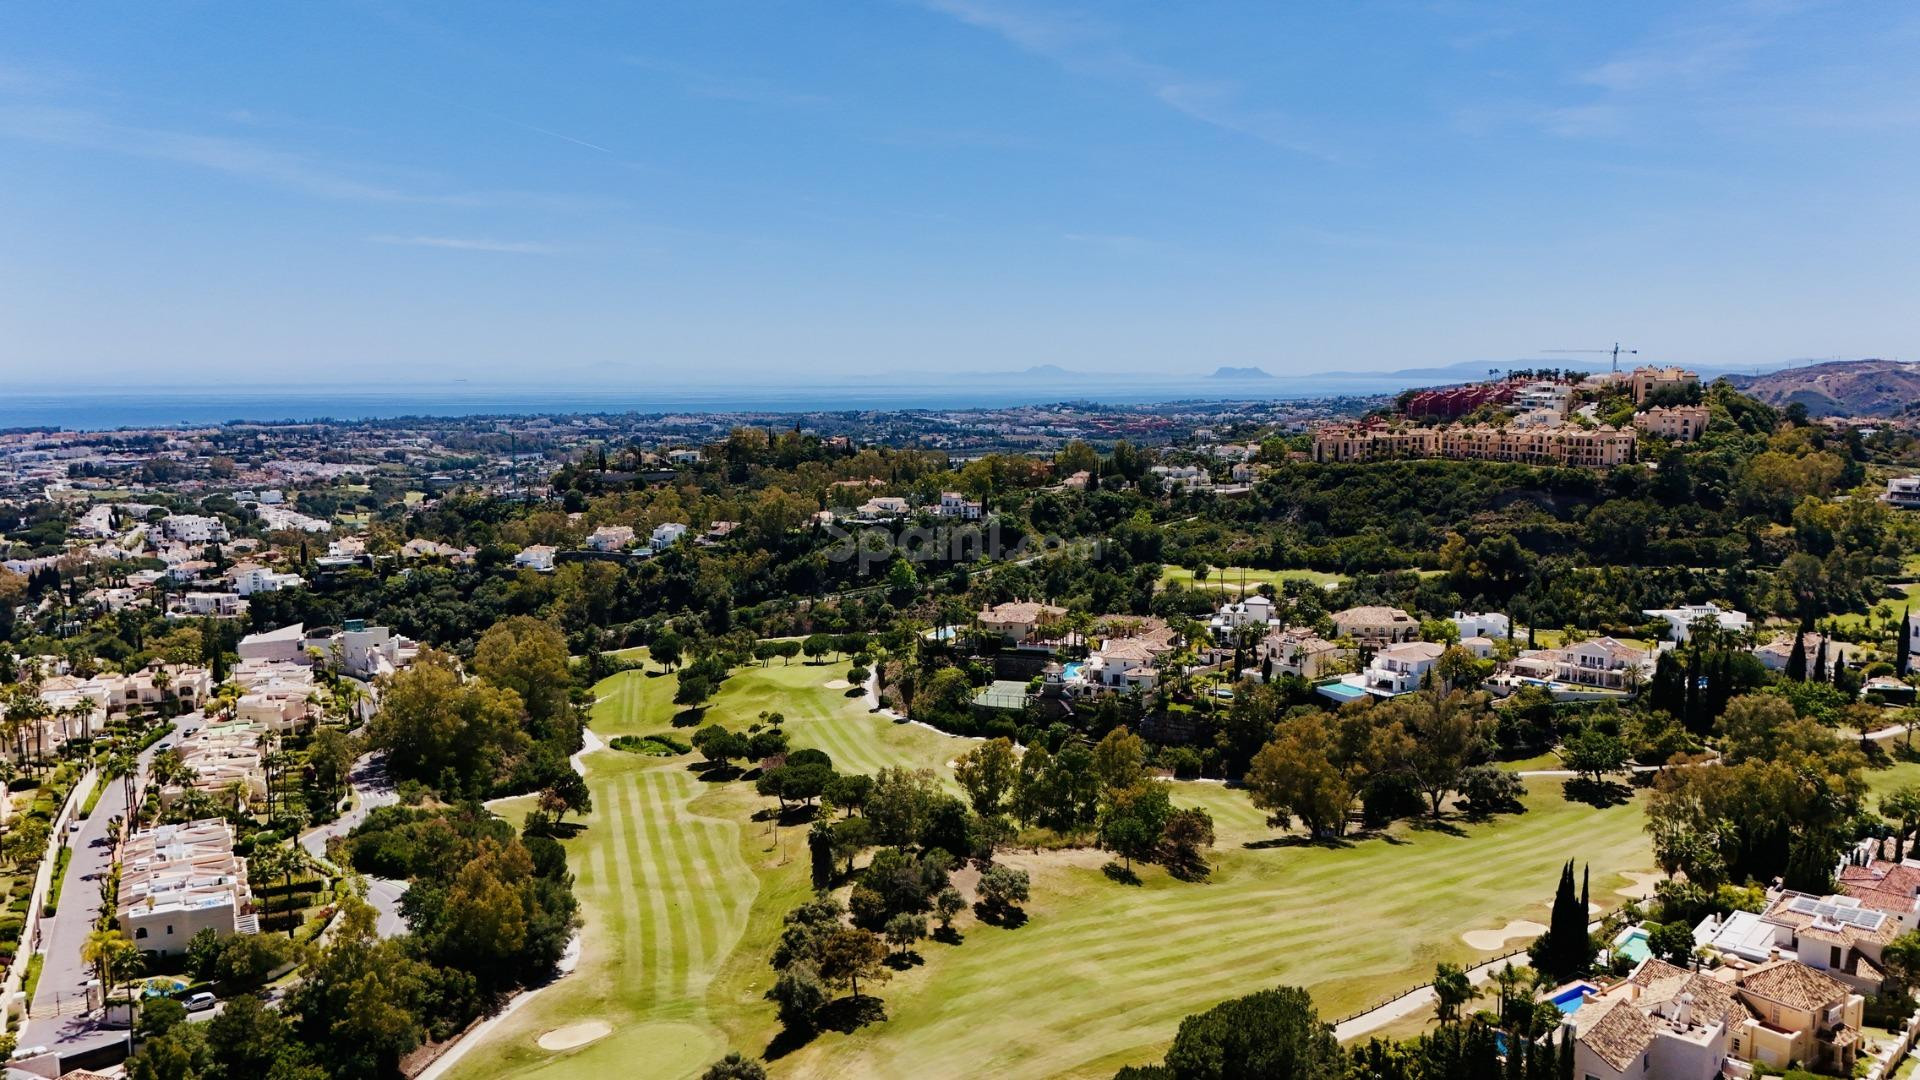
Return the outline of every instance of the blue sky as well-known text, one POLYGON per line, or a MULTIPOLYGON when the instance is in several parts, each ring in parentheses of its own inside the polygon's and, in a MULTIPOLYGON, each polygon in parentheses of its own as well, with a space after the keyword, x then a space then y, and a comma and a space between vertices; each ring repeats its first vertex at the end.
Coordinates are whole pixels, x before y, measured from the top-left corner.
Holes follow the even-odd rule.
POLYGON ((1628 341, 1653 359, 1718 363, 1919 354, 1920 10, 1897 4, 1538 4, 919 0, 617 4, 193 4, 145 1, 10 6, 0 45, 0 374, 34 383, 162 378, 177 383, 479 380, 555 384, 786 380, 842 373, 992 371, 1049 363, 1086 371, 1168 373, 1257 364, 1277 374, 1426 366, 1628 341))

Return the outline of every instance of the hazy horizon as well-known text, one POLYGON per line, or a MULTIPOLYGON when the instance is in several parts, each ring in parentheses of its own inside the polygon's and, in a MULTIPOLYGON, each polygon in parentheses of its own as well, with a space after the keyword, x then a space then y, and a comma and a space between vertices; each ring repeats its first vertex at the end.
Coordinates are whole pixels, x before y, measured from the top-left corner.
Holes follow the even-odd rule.
POLYGON ((244 8, 122 3, 19 8, 0 54, 0 370, 13 385, 72 386, 660 385, 1007 372, 1045 363, 1122 380, 1203 375, 1218 366, 1258 366, 1278 377, 1536 361, 1546 349, 1637 345, 1641 361, 1748 367, 1796 358, 1913 357, 1920 334, 1907 313, 1920 268, 1920 212, 1884 179, 1914 171, 1920 11, 1788 3, 1628 4, 1571 13, 1516 4, 1217 5, 1206 10, 1005 0, 880 0, 822 8, 728 4, 539 12, 508 4, 244 8))

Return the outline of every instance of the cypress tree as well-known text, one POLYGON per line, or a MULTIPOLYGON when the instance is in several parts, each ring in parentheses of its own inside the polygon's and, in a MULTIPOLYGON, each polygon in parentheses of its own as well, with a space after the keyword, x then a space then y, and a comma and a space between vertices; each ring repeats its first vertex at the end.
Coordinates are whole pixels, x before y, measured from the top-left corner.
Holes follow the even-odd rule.
POLYGON ((1574 1080, 1575 1074, 1575 1057, 1572 1027, 1563 1027, 1558 1058, 1560 1080, 1574 1080))
POLYGON ((1897 633, 1896 664, 1896 673, 1903 678, 1908 675, 1911 661, 1911 645, 1912 621, 1911 604, 1905 608, 1897 633))
POLYGON ((1818 647, 1811 675, 1811 681, 1824 683, 1830 681, 1827 657, 1827 639, 1823 636, 1818 647))
POLYGON ((832 852, 832 828, 824 819, 816 822, 809 831, 808 838, 812 884, 816 890, 826 890, 832 886, 835 867, 832 852))
POLYGON ((1796 631, 1794 641, 1787 662, 1785 673, 1787 678, 1796 681, 1805 681, 1807 677, 1807 658, 1803 631, 1796 631))
POLYGON ((1583 929, 1590 916, 1591 909, 1590 904, 1590 863, 1583 869, 1580 901, 1583 929))
POLYGON ((1541 951, 1540 964, 1558 977, 1577 975, 1590 957, 1587 951, 1588 941, 1586 913, 1575 888, 1573 859, 1564 864, 1554 902, 1545 944, 1541 951))

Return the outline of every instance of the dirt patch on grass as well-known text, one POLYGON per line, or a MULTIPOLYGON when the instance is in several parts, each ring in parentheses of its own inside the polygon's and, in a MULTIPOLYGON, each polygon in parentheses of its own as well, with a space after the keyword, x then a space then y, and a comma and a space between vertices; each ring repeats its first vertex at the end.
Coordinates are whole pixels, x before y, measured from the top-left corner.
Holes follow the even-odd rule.
POLYGON ((1496 930, 1477 930, 1465 932, 1461 937, 1470 947, 1485 951, 1494 951, 1503 948, 1510 939, 1536 936, 1546 932, 1548 927, 1533 921, 1515 920, 1496 930))
POLYGON ((591 1020, 568 1025, 542 1033, 536 1042, 542 1049, 556 1051, 573 1049, 601 1039, 611 1033, 612 1027, 608 1022, 601 1020, 591 1020))

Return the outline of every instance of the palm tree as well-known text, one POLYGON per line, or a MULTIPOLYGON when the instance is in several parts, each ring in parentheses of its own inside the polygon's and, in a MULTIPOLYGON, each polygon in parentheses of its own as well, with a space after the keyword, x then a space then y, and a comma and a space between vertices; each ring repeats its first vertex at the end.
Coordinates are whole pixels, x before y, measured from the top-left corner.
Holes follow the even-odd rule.
POLYGON ((136 757, 128 751, 120 750, 109 755, 106 761, 105 767, 108 774, 118 776, 122 781, 125 793, 126 813, 132 817, 137 817, 137 807, 135 801, 136 774, 138 765, 136 757))
POLYGON ((118 983, 135 973, 139 959, 139 951, 132 941, 119 929, 109 930, 96 930, 90 933, 82 949, 82 959, 91 966, 104 987, 105 995, 110 997, 118 983))
POLYGON ((90 742, 92 738, 91 717, 100 704, 96 699, 89 695, 81 697, 73 707, 83 720, 83 726, 84 738, 90 742))

